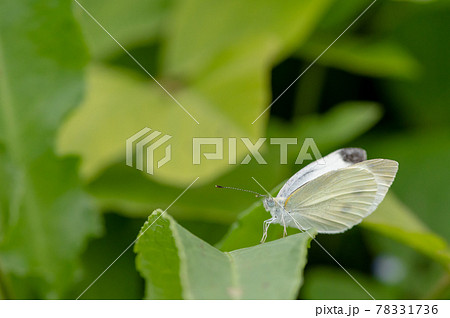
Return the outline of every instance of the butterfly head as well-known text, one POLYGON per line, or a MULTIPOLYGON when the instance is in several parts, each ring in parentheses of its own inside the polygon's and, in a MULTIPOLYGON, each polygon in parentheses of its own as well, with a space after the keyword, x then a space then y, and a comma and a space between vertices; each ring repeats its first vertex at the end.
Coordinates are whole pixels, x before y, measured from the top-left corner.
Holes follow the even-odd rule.
POLYGON ((274 208, 275 208, 276 204, 273 198, 271 197, 266 197, 263 201, 264 208, 269 212, 274 208))
POLYGON ((271 214, 273 218, 277 218, 278 216, 282 214, 283 210, 283 206, 278 198, 266 197, 263 201, 264 208, 271 214))

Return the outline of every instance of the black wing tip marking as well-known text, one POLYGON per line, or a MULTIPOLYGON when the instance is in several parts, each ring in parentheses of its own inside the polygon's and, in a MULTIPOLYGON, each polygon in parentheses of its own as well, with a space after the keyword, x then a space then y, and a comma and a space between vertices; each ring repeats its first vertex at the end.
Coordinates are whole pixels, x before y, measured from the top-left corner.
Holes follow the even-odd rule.
POLYGON ((345 162, 356 163, 361 162, 367 160, 367 155, 365 150, 360 148, 344 148, 339 151, 339 153, 345 162))

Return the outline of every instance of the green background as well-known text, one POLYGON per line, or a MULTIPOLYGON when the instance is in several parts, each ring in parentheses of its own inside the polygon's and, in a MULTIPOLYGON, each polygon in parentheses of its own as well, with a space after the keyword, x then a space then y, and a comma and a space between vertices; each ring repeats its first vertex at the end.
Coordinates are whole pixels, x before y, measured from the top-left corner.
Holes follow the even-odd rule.
MULTIPOLYGON (((450 296, 449 208, 450 172, 449 43, 445 35, 450 26, 448 1, 377 1, 262 117, 252 123, 372 2, 356 0, 247 1, 169 0, 79 0, 91 17, 73 0, 4 0, 0 2, 0 299, 76 299, 103 270, 137 237, 146 220, 154 220, 158 209, 165 210, 195 178, 199 179, 138 242, 133 251, 129 250, 80 298, 85 299, 200 298, 236 298, 363 299, 369 298, 317 244, 301 233, 282 239, 281 227, 271 226, 268 247, 259 245, 263 220, 270 218, 252 194, 213 188, 216 183, 260 191, 252 176, 267 189, 275 189, 302 167, 294 164, 304 138, 314 138, 322 155, 346 146, 366 148, 369 158, 388 158, 399 162, 399 173, 383 205, 361 224, 340 235, 319 235, 315 237, 376 299, 444 299, 450 296), (228 144, 225 140, 225 160, 203 160, 200 165, 192 165, 192 137, 238 138, 237 156, 239 164, 248 153, 239 138, 297 137, 300 143, 289 147, 287 165, 280 164, 278 146, 267 143, 260 150, 268 164, 228 165, 228 144), (125 165, 125 140, 146 126, 172 136, 172 160, 150 176, 125 165), (199 125, 141 69, 145 69, 195 117, 199 125), (141 64, 141 68, 94 20, 92 16, 141 64), (197 272, 203 266, 214 271, 197 272), (251 273, 255 279, 242 279, 251 273)), ((164 146, 154 156, 164 156, 164 146)))

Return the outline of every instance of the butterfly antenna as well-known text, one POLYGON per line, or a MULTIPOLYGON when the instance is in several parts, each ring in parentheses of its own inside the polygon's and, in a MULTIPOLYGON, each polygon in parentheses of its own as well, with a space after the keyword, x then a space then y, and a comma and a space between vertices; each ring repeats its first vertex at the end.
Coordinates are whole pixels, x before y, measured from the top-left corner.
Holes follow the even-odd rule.
POLYGON ((215 185, 216 188, 229 189, 242 191, 252 193, 256 195, 258 197, 268 197, 265 195, 263 195, 257 192, 249 190, 232 187, 229 187, 225 186, 215 185))

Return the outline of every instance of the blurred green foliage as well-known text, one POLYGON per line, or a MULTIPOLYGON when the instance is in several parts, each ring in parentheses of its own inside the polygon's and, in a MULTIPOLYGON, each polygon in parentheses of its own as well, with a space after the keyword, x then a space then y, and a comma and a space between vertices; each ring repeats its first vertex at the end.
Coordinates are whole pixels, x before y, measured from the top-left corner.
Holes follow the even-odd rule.
MULTIPOLYGON (((260 191, 252 176, 274 193, 286 179, 302 167, 293 164, 302 145, 289 147, 287 166, 280 164, 278 148, 267 144, 261 151, 268 164, 228 165, 228 160, 203 160, 200 165, 192 165, 192 137, 248 137, 254 142, 260 137, 313 137, 323 155, 342 146, 358 146, 367 149, 370 158, 390 158, 400 162, 399 172, 387 199, 360 225, 341 235, 320 235, 315 238, 377 298, 450 298, 449 214, 450 142, 448 96, 449 44, 445 37, 450 6, 446 1, 386 1, 377 3, 354 25, 253 125, 260 113, 371 3, 358 0, 226 1, 186 0, 79 1, 106 30, 199 121, 199 125, 165 92, 74 1, 6 0, 0 2, 0 298, 76 298, 136 238, 143 223, 157 218, 156 209, 166 209, 197 176, 201 178, 136 242, 135 253, 127 252, 84 294, 82 298, 294 298, 313 299, 368 298, 365 294, 316 244, 293 228, 285 239, 280 226, 270 226, 268 244, 259 245, 263 221, 270 216, 250 194, 214 189, 213 184, 230 185, 260 191), (172 136, 172 160, 151 176, 125 165, 125 139, 146 126, 172 136), (274 270, 281 265, 286 271, 274 270)), ((243 144, 237 144, 238 163, 248 154, 243 144)))
POLYGON ((2 1, 0 5, 0 204, 0 275, 3 297, 32 298, 40 297, 57 298, 65 294, 79 277, 79 257, 86 244, 86 239, 100 231, 100 219, 91 199, 85 193, 78 178, 77 163, 73 158, 60 158, 55 155, 54 140, 65 115, 78 104, 82 96, 83 80, 83 69, 87 63, 87 53, 78 24, 74 20, 69 2, 59 2, 52 4, 30 1, 2 1))

